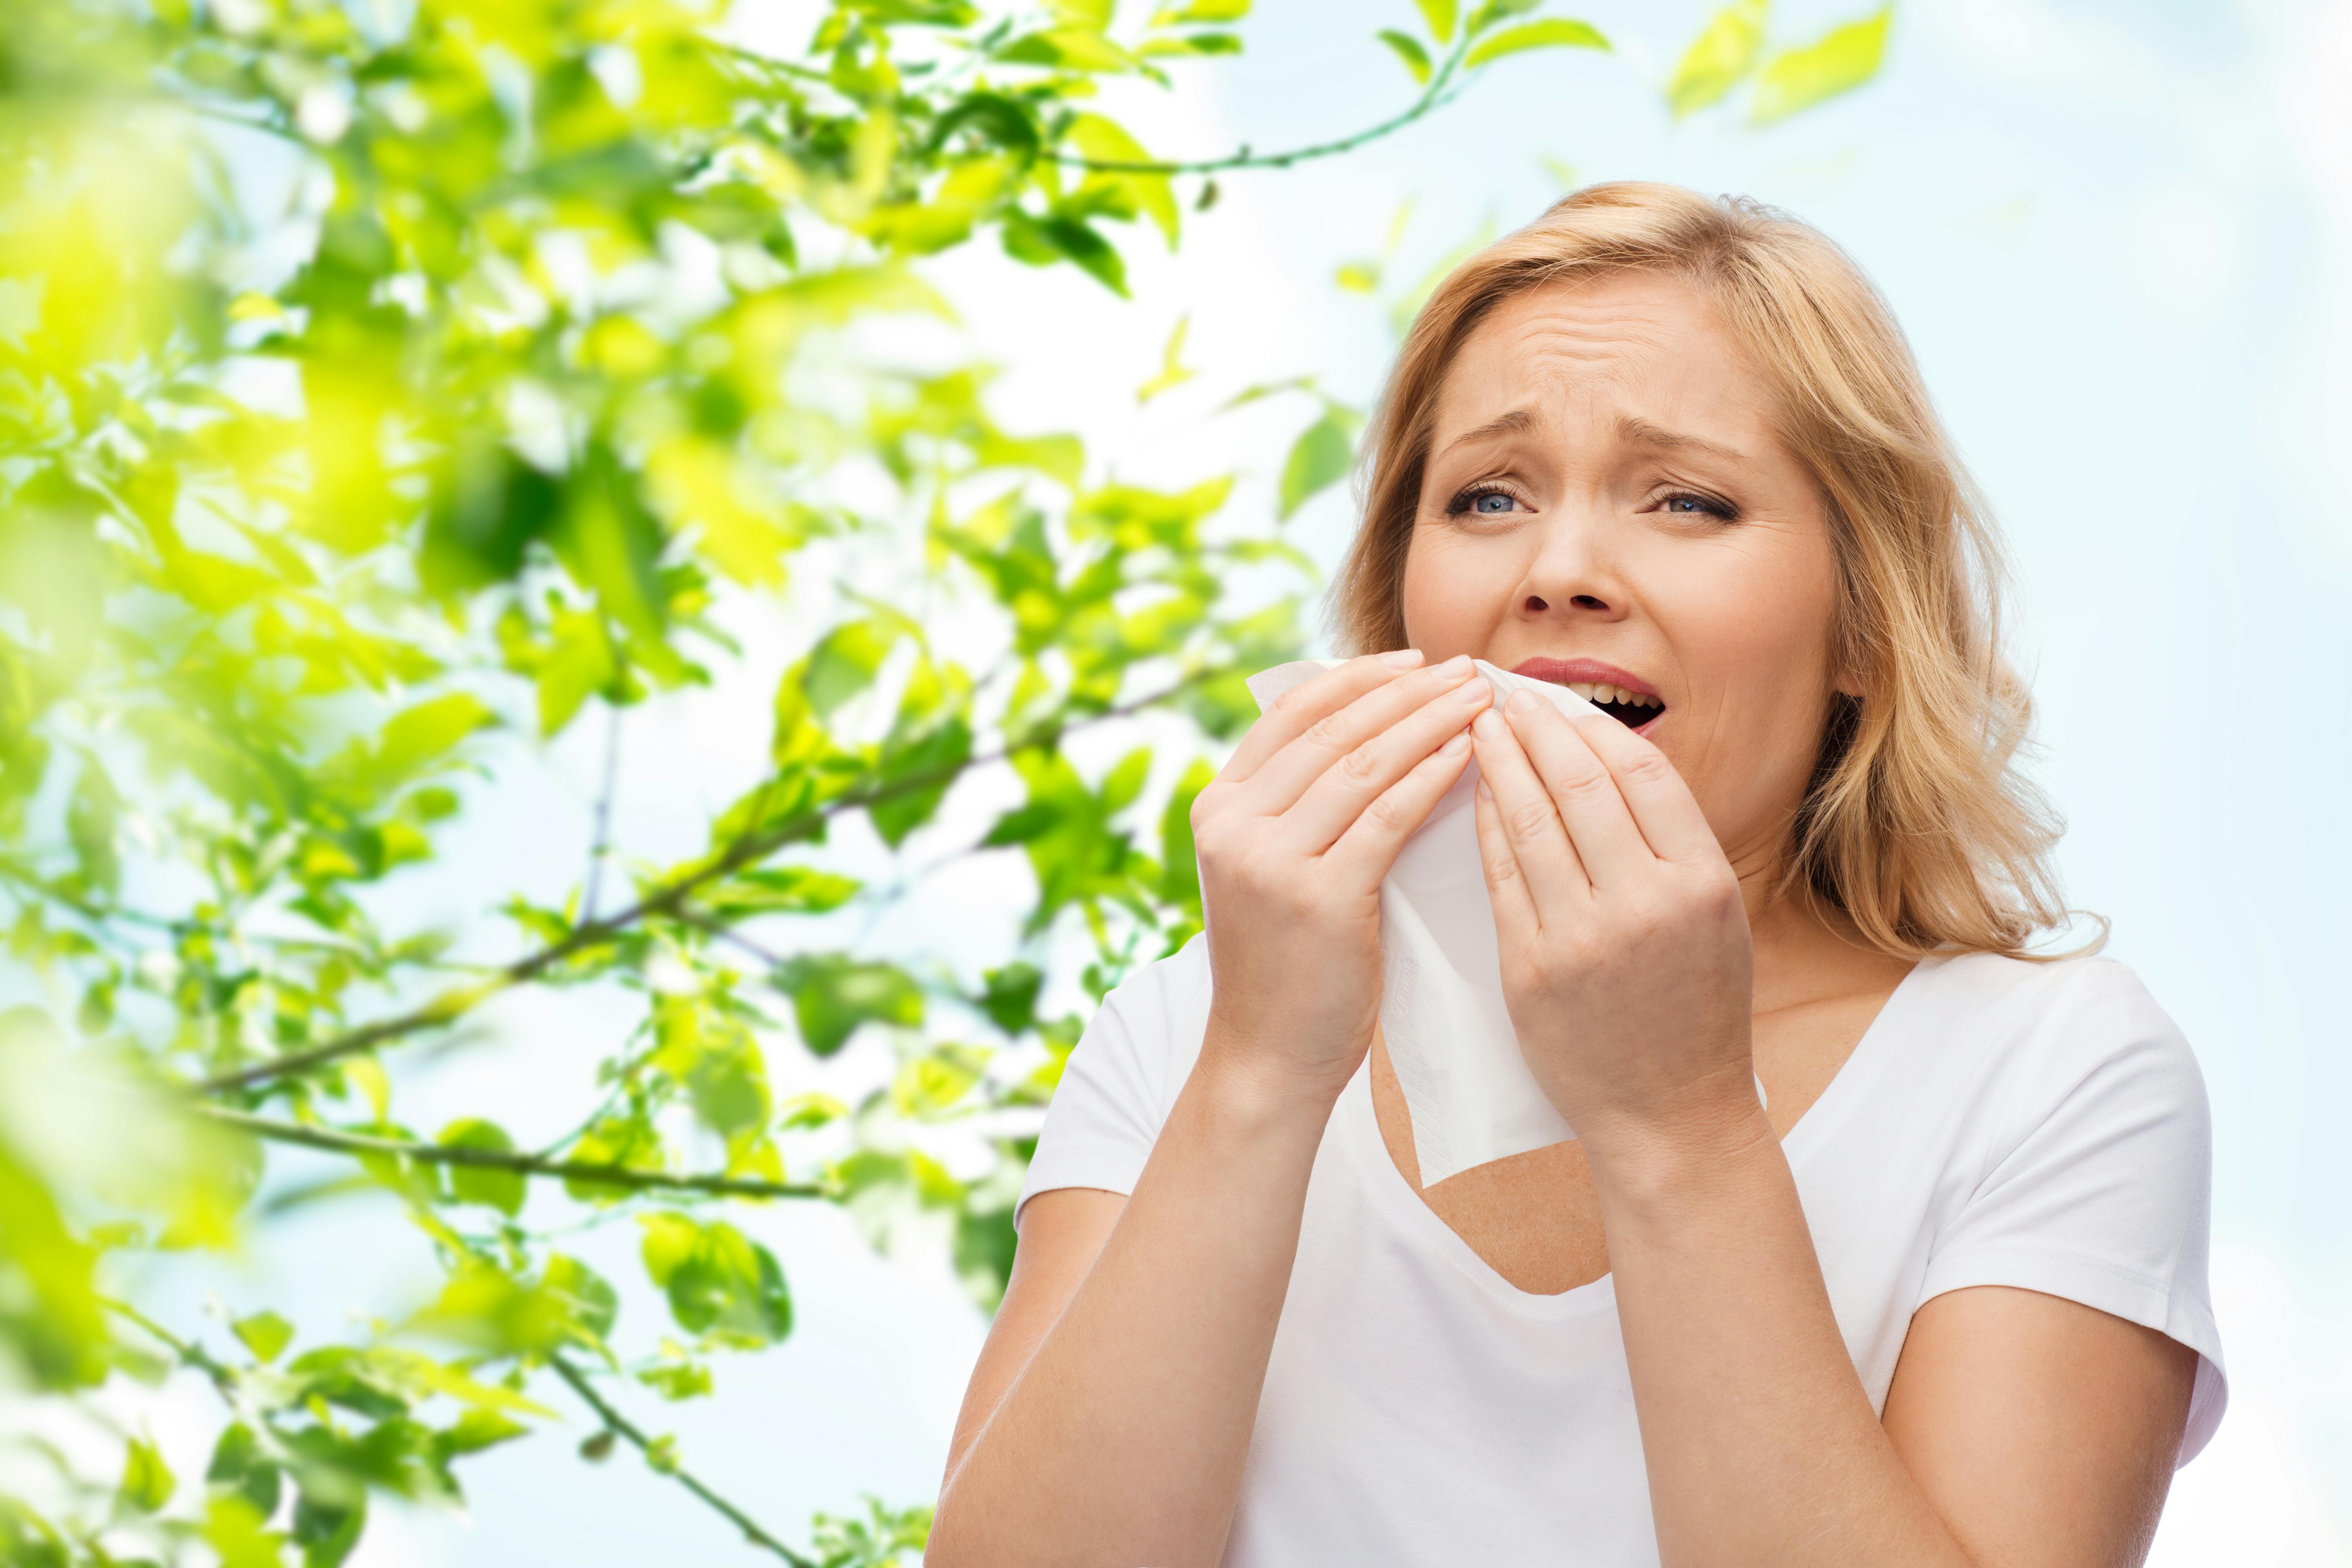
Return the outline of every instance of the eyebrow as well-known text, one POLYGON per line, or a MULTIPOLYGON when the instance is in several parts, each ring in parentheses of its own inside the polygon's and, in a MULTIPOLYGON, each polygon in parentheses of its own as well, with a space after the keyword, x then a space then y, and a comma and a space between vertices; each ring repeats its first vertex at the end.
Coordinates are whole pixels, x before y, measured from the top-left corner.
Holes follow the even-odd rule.
POLYGON ((1444 451, 1448 452, 1460 446, 1508 434, 1522 433, 1531 428, 1535 422, 1533 415, 1522 410, 1514 410, 1501 416, 1460 436, 1447 445, 1444 451))
MULTIPOLYGON (((1636 416, 1622 416, 1615 424, 1621 438, 1639 445, 1706 453, 1727 460, 1745 463, 1748 456, 1733 448, 1688 433, 1670 430, 1636 416)), ((1444 453, 1461 446, 1506 435, 1524 433, 1535 426, 1535 416, 1525 410, 1512 410, 1465 433, 1446 445, 1444 453)))
POLYGON ((1701 452, 1736 462, 1747 462, 1746 455, 1735 449, 1690 434, 1669 430, 1635 416, 1621 416, 1617 423, 1618 433, 1626 440, 1643 445, 1701 452))

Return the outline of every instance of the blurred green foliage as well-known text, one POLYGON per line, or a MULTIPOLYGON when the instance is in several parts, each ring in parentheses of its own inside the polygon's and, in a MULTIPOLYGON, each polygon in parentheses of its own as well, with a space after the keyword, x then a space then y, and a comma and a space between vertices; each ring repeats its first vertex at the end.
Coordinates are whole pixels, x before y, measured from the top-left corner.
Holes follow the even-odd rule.
MULTIPOLYGON (((199 1474, 134 1432, 102 1475, 34 1440, 45 1501, 0 1499, 0 1559, 13 1564, 342 1563, 377 1500, 456 1500, 462 1459, 584 1407, 590 1463, 625 1444, 772 1557, 842 1568, 909 1561, 928 1510, 819 1519, 797 1549, 709 1488, 625 1406, 709 1394, 717 1357, 782 1342, 795 1317, 788 1275, 745 1205, 836 1202, 877 1242, 937 1237, 983 1306, 1003 1292, 1028 1136, 1083 1023, 1079 1004, 1200 929, 1188 813, 1216 742, 1254 713, 1242 678, 1299 651, 1308 565, 1266 520, 1233 517, 1226 476, 1165 491, 1110 481, 1076 437, 1000 426, 982 364, 911 368, 876 346, 872 325, 952 316, 922 259, 971 243, 1126 296, 1125 246, 1175 246, 1223 173, 1338 154, 1443 107, 1491 59, 1606 41, 1526 0, 1420 0, 1418 28, 1382 30, 1417 95, 1377 125, 1295 151, 1161 163, 1098 106, 1106 85, 1236 52, 1249 0, 1191 0, 1122 19, 1109 1, 838 0, 732 14, 718 0, 16 0, 0 34, 0 895, 14 1009, 0 1013, 0 1387, 68 1406, 114 1379, 194 1375, 218 1394, 219 1433, 199 1474), (211 1335, 150 1315, 141 1254, 262 1245, 272 1215, 359 1188, 392 1194, 438 1268, 438 1289, 407 1316, 319 1341, 259 1302, 211 1335), (682 859, 623 863, 606 831, 626 710, 754 670, 748 634, 782 624, 791 642, 767 706, 765 753, 682 859), (517 992, 593 987, 609 1023, 566 1087, 423 1129, 402 1118, 402 1052, 456 1042, 517 992), (541 748, 584 728, 606 773, 578 884, 556 896, 497 886, 448 853, 452 832, 541 748), (986 852, 1027 869, 1028 906, 977 974, 862 937, 918 878, 851 875, 845 842, 887 863, 986 852), (623 1291, 563 1244, 608 1221, 631 1222, 656 1324, 621 1334, 623 1291), (485 921, 453 933, 394 912, 400 878, 436 877, 485 921), (951 1123, 990 1159, 951 1173, 926 1135, 951 1123), (853 1095, 816 1088, 826 1058, 873 1064, 853 1095), (560 1138, 521 1142, 551 1102, 585 1109, 560 1138), (266 1190, 268 1148, 310 1152, 266 1190)), ((1758 117, 1800 109, 1875 68, 1884 16, 1861 58, 1849 29, 1763 66, 1758 117)), ((1302 382, 1319 405, 1278 479, 1284 518, 1349 469, 1361 416, 1302 382)), ((1713 23, 1670 91, 1676 110, 1702 108, 1755 68, 1760 4, 1713 23)), ((1189 380, 1181 324, 1144 399, 1189 380)))

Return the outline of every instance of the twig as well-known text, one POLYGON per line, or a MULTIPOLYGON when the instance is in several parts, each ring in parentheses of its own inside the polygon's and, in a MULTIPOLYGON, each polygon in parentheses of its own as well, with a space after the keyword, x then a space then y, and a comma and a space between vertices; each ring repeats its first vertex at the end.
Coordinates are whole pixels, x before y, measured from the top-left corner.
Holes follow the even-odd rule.
POLYGON ((820 1183, 789 1184, 718 1174, 684 1174, 604 1163, 553 1159, 521 1152, 440 1144, 351 1132, 336 1129, 281 1121, 221 1107, 201 1105, 192 1108, 201 1115, 269 1141, 340 1152, 404 1157, 422 1163, 490 1169, 646 1190, 680 1191, 756 1198, 822 1198, 830 1191, 820 1183))
POLYGON ((290 1052, 201 1080, 188 1087, 195 1094, 215 1094, 240 1089, 303 1071, 458 1018, 501 991, 532 980, 569 958, 606 943, 650 916, 675 917, 696 889, 763 859, 836 816, 953 781, 967 770, 1003 760, 1013 753, 1055 741, 1070 731, 1127 716, 1166 702, 1186 690, 1226 672, 1221 668, 1200 672, 1160 692, 1065 725, 1042 727, 991 753, 902 776, 894 781, 850 793, 799 813, 764 833, 747 834, 727 851, 609 917, 584 921, 564 937, 494 972, 475 985, 451 989, 413 1011, 365 1025, 304 1050, 290 1052))
POLYGON ((1257 153, 1245 144, 1223 157, 1202 160, 1097 160, 1054 151, 1041 155, 1059 164, 1101 173, 1161 174, 1211 174, 1252 168, 1286 169, 1297 163, 1340 154, 1403 129, 1453 100, 1453 79, 1471 41, 1467 35, 1437 68, 1423 93, 1405 110, 1385 121, 1342 138, 1272 153, 1257 153))
POLYGON ((650 1467, 675 1480, 735 1525, 751 1544, 763 1548, 794 1568, 821 1568, 817 1563, 777 1540, 735 1504, 722 1497, 666 1454, 656 1459, 655 1443, 593 1388, 588 1379, 559 1353, 549 1354, 549 1364, 605 1426, 645 1455, 650 1467))
POLYGON ((594 809, 592 842, 581 907, 582 918, 593 921, 596 915, 602 874, 611 849, 610 826, 617 781, 622 711, 620 704, 608 701, 608 721, 602 782, 594 809))

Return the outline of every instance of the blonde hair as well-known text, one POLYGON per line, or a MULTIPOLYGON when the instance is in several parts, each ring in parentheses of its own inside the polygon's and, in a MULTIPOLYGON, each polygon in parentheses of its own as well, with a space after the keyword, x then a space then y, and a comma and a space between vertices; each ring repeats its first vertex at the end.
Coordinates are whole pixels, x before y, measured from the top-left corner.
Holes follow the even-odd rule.
POLYGON ((1810 468, 1824 496, 1837 576, 1832 656, 1866 695, 1834 698, 1814 772, 1795 818, 1788 881, 1844 911, 1872 947, 1899 957, 1952 949, 2022 955, 2035 935, 2067 920, 2049 861, 2061 825, 2013 762, 2030 727, 2031 697, 1999 647, 2003 558, 1985 505, 1937 419, 1906 340, 1882 297, 1844 253, 1811 226, 1745 198, 1710 200, 1679 186, 1628 182, 1588 186, 1464 263, 1436 289, 1413 322, 1375 417, 1368 448, 1363 521, 1336 584, 1332 613, 1340 642, 1360 652, 1405 646, 1401 590, 1442 383, 1462 343, 1499 301, 1547 284, 1638 270, 1664 272, 1692 283, 1779 385, 1779 434, 1810 468))

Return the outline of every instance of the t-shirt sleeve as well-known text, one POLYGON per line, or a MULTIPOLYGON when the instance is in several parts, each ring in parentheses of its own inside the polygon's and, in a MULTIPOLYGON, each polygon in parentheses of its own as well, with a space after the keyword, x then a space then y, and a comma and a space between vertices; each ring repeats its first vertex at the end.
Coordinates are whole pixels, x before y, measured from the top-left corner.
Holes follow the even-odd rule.
POLYGON ((1179 953, 1142 967, 1106 997, 1069 1057, 1046 1114, 1019 1199, 1022 1207, 1037 1192, 1067 1187, 1097 1188, 1124 1194, 1131 1192, 1156 1141, 1173 1094, 1198 1051, 1206 1019, 1207 964, 1203 940, 1197 936, 1179 953))
POLYGON ((2126 967, 2101 960, 2074 967, 2041 1008, 2021 1050, 2018 1079, 1989 1170, 1935 1241, 1919 1300, 1979 1284, 2017 1287, 2069 1299, 2164 1333, 2198 1352, 2200 1361, 2179 1463, 2187 1463, 2212 1435, 2227 1402, 2221 1350, 2209 1295, 2211 1123, 2201 1076, 2185 1037, 2126 967))

